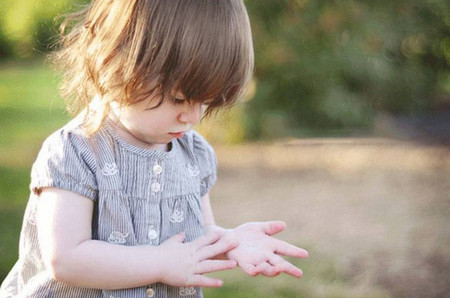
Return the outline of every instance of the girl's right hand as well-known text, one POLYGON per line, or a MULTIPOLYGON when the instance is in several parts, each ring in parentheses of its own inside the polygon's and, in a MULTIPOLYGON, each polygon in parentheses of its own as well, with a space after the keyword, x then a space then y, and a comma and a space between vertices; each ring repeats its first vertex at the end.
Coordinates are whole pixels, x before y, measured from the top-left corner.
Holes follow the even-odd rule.
POLYGON ((159 281, 174 286, 189 286, 212 287, 219 287, 223 284, 222 280, 208 277, 202 274, 218 271, 226 270, 235 268, 238 264, 233 260, 211 260, 214 256, 225 253, 237 247, 238 243, 228 238, 222 238, 224 232, 220 231, 216 231, 198 238, 191 242, 184 243, 184 232, 175 235, 165 241, 159 246, 157 255, 160 275, 159 281))

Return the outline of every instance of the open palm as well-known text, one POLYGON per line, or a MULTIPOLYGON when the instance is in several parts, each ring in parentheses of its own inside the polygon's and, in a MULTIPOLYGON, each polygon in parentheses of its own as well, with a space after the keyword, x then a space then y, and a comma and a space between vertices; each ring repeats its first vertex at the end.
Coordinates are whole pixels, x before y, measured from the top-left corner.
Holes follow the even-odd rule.
POLYGON ((269 222, 251 222, 241 225, 234 229, 228 231, 225 237, 231 237, 239 243, 237 247, 226 254, 227 258, 231 260, 235 260, 242 269, 248 274, 254 276, 260 274, 267 276, 275 276, 284 273, 297 277, 302 277, 302 271, 291 263, 285 260, 282 256, 287 256, 301 258, 305 258, 309 255, 307 251, 271 236, 282 231, 286 228, 285 222, 277 221, 271 221, 269 222))

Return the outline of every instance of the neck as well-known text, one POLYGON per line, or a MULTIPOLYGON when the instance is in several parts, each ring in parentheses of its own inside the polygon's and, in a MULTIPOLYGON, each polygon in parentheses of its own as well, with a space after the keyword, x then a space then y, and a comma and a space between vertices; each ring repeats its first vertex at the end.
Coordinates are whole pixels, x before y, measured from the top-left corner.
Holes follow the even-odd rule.
POLYGON ((167 152, 171 150, 171 143, 165 144, 160 144, 152 143, 154 144, 147 143, 141 140, 132 134, 120 121, 118 117, 111 113, 109 118, 115 131, 122 139, 131 144, 138 147, 145 149, 156 150, 164 152, 167 152))

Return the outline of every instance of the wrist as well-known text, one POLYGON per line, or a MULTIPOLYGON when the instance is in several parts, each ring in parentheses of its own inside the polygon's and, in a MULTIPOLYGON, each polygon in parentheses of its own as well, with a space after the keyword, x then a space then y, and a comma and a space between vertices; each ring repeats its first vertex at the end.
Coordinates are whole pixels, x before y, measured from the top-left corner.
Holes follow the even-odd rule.
POLYGON ((159 245, 157 246, 152 246, 153 251, 154 249, 154 254, 153 256, 155 264, 153 272, 153 277, 156 282, 165 282, 164 278, 167 276, 168 271, 170 271, 170 269, 168 265, 168 250, 163 246, 159 245))

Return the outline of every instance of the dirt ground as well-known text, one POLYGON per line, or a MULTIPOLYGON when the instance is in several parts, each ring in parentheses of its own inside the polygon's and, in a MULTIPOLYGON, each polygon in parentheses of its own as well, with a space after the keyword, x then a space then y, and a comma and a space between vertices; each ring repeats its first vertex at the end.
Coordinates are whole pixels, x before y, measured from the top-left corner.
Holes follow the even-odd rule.
POLYGON ((212 192, 212 200, 217 223, 227 227, 232 227, 247 221, 283 219, 289 228, 278 237, 310 250, 310 256, 315 255, 327 256, 337 268, 339 277, 356 286, 363 284, 384 289, 392 297, 450 297, 450 148, 388 139, 309 139, 285 141, 273 144, 255 144, 240 146, 215 146, 219 162, 219 180, 212 192))

